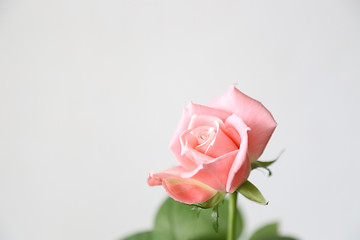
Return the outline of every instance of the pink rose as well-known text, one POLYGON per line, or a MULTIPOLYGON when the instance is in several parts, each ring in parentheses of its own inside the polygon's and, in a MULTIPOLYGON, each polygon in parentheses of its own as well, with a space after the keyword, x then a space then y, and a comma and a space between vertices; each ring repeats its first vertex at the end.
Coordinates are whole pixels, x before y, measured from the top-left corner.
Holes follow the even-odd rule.
POLYGON ((227 92, 212 101, 206 106, 190 103, 188 107, 184 109, 182 117, 170 144, 170 149, 179 161, 180 165, 149 176, 148 181, 149 186, 162 185, 170 196, 177 201, 189 204, 201 203, 208 200, 218 192, 225 192, 232 193, 247 179, 251 170, 250 163, 257 160, 264 150, 277 124, 270 113, 262 104, 239 91, 235 86, 231 86, 227 92))

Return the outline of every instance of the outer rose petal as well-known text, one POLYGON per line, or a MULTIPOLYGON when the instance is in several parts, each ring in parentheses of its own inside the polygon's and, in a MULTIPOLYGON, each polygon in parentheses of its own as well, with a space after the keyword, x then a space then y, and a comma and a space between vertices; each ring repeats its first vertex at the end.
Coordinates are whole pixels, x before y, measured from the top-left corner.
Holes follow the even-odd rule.
POLYGON ((203 115, 214 116, 220 119, 224 122, 231 114, 231 111, 230 113, 221 109, 214 108, 207 106, 200 105, 194 104, 191 101, 188 107, 190 116, 197 115, 203 115))
POLYGON ((225 128, 224 121, 217 117, 209 115, 200 115, 194 114, 194 116, 193 114, 189 123, 188 129, 194 129, 198 127, 205 126, 214 127, 216 123, 217 123, 219 127, 223 130, 225 130, 225 128))
POLYGON ((181 166, 176 167, 172 168, 156 174, 150 174, 148 180, 148 184, 151 186, 158 185, 162 184, 169 196, 177 201, 182 202, 188 204, 195 204, 207 201, 214 196, 217 192, 216 190, 201 182, 190 178, 186 179, 179 177, 186 170, 181 166))
POLYGON ((250 166, 250 162, 248 156, 248 130, 250 130, 240 117, 234 114, 227 119, 225 123, 226 127, 231 127, 237 130, 239 134, 241 139, 240 146, 238 153, 231 167, 228 177, 226 188, 226 192, 232 193, 247 179, 251 170, 250 166))
POLYGON ((232 113, 236 113, 239 117, 243 119, 246 124, 252 129, 248 134, 249 136, 249 152, 250 160, 253 161, 257 160, 263 152, 271 136, 277 125, 274 119, 269 111, 258 101, 249 97, 241 92, 233 85, 226 93, 220 96, 209 103, 208 106, 232 113))
POLYGON ((185 108, 182 115, 172 139, 171 139, 169 147, 172 152, 183 167, 189 170, 194 170, 197 166, 193 161, 186 156, 181 154, 181 147, 180 136, 184 130, 186 130, 188 127, 191 117, 189 114, 189 110, 185 108))

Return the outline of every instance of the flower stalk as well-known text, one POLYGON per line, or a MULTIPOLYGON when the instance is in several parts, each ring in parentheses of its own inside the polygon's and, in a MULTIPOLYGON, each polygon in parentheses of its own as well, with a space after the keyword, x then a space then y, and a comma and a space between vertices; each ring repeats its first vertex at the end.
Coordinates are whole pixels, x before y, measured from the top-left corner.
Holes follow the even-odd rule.
POLYGON ((235 231, 236 221, 237 203, 237 191, 234 192, 230 194, 229 203, 228 222, 227 236, 227 240, 235 240, 235 231))

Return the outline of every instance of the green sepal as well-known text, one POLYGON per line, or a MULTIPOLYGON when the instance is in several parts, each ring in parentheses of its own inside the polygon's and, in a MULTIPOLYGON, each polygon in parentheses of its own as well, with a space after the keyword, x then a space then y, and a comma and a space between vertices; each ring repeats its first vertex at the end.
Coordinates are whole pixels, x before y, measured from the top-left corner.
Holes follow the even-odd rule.
POLYGON ((194 205, 191 209, 192 211, 196 212, 197 217, 199 217, 201 212, 202 208, 198 207, 194 205))
POLYGON ((272 174, 271 170, 268 167, 277 161, 280 157, 284 151, 284 149, 278 156, 278 157, 271 161, 257 161, 259 160, 252 162, 251 163, 251 170, 258 168, 263 168, 267 170, 270 177, 272 174))
POLYGON ((212 225, 216 233, 218 233, 219 223, 218 218, 219 220, 219 216, 218 205, 215 205, 213 208, 211 215, 212 223, 212 225))
POLYGON ((250 181, 246 180, 237 190, 238 192, 250 200, 265 205, 269 204, 268 203, 263 196, 256 186, 251 183, 250 181))
POLYGON ((216 194, 210 199, 202 203, 197 204, 193 204, 194 207, 193 210, 198 212, 198 217, 200 212, 199 210, 202 209, 207 209, 212 208, 211 217, 212 225, 215 232, 217 233, 218 231, 219 221, 218 223, 219 216, 218 205, 223 201, 225 196, 226 196, 226 193, 220 192, 219 192, 216 194))
POLYGON ((194 206, 205 209, 210 208, 211 208, 218 205, 223 200, 226 195, 226 193, 222 192, 218 192, 210 199, 202 203, 197 204, 193 204, 193 206, 194 206))

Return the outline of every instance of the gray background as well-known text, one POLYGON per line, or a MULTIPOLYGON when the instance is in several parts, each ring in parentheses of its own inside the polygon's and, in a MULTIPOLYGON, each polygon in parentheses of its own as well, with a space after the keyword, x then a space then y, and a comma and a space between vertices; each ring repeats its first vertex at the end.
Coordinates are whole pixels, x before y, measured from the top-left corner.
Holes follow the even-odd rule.
POLYGON ((272 167, 274 175, 269 178, 261 171, 254 172, 250 178, 262 191, 271 204, 265 207, 239 197, 239 205, 248 221, 245 228, 248 234, 263 223, 279 220, 284 233, 293 234, 303 239, 360 239, 359 179, 360 113, 359 109, 360 97, 360 2, 355 0, 198 1, 194 0, 98 1, 60 0, 54 1, 36 0, 30 1, 0 0, 0 240, 80 240, 115 239, 138 230, 149 229, 158 206, 166 195, 161 187, 149 188, 146 183, 148 172, 161 170, 177 164, 167 147, 182 110, 190 100, 200 104, 205 104, 228 89, 230 84, 237 83, 240 90, 264 103, 278 121, 278 127, 261 159, 268 160, 276 157, 281 150, 286 150, 277 164, 272 167))

